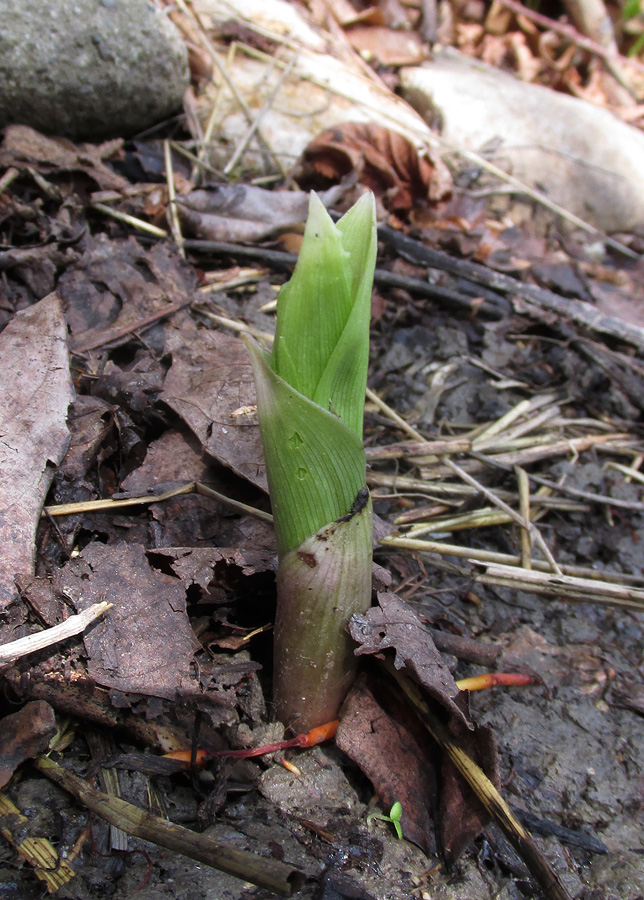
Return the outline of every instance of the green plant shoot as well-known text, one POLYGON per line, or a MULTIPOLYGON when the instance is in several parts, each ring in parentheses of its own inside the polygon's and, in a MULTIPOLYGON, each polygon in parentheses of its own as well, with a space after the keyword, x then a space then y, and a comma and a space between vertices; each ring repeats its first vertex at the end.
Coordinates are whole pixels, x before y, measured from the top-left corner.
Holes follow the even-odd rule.
POLYGON ((303 243, 294 274, 278 295, 276 334, 272 354, 267 356, 254 342, 247 341, 255 376, 259 419, 279 556, 275 634, 274 695, 278 717, 290 724, 297 716, 299 728, 311 728, 335 717, 355 672, 351 643, 345 629, 352 614, 369 609, 371 588, 372 520, 362 433, 368 359, 371 298, 376 252, 375 206, 372 194, 366 194, 335 225, 317 196, 312 193, 303 243))
POLYGON ((394 827, 398 839, 402 839, 402 829, 400 823, 402 816, 402 806, 400 802, 396 800, 393 804, 388 815, 372 813, 367 816, 367 822, 368 822, 374 819, 390 822, 394 827))

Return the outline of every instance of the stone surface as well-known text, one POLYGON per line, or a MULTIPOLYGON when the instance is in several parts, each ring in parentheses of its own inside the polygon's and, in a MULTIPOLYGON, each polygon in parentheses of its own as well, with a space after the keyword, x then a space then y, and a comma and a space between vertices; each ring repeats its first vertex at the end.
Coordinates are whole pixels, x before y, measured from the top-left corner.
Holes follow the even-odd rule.
POLYGON ((443 50, 427 65, 401 70, 401 80, 405 99, 425 117, 441 121, 443 137, 460 149, 478 151, 495 146, 494 152, 485 152, 486 158, 531 187, 542 191, 553 201, 605 231, 626 231, 644 225, 644 171, 640 163, 644 156, 644 134, 614 117, 610 112, 579 99, 519 80, 513 76, 466 57, 451 49, 443 50))
POLYGON ((186 48, 172 23, 147 0, 59 0, 48 5, 36 0, 3 0, 0 4, 0 127, 13 123, 27 124, 45 133, 66 136, 75 140, 98 139, 136 134, 180 110, 182 96, 189 79, 186 48))

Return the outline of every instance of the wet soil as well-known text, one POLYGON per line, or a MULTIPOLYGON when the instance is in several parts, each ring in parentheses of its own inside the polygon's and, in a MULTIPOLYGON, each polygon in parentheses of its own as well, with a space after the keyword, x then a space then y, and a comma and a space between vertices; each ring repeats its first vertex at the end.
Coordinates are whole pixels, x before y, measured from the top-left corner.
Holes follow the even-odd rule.
MULTIPOLYGON (((623 696, 643 679, 644 614, 593 604, 573 604, 502 588, 472 584, 472 573, 455 558, 391 556, 379 550, 376 557, 405 583, 414 578, 417 587, 409 602, 430 623, 501 646, 506 667, 517 661, 543 678, 543 686, 491 690, 471 695, 471 709, 476 720, 490 725, 497 737, 505 795, 512 808, 532 815, 531 830, 571 895, 589 900, 637 900, 644 895, 644 718, 623 696), (570 842, 581 835, 600 842, 593 851, 570 842), (569 830, 562 836, 546 835, 553 824, 569 830)), ((390 900, 412 897, 436 900, 515 899, 540 896, 513 850, 492 826, 448 872, 438 856, 429 858, 409 843, 397 840, 389 825, 367 821, 372 790, 366 780, 335 748, 318 748, 295 755, 301 775, 292 775, 275 762, 247 763, 230 777, 227 799, 208 810, 214 788, 212 774, 191 785, 188 776, 155 779, 154 790, 171 819, 193 826, 197 823, 235 845, 288 860, 316 880, 326 871, 326 886, 311 880, 302 897, 369 896, 390 900)), ((503 386, 470 361, 477 358, 511 381, 547 370, 557 350, 556 389, 565 393, 571 414, 638 418, 625 392, 577 352, 534 337, 528 350, 507 338, 508 325, 459 322, 426 306, 422 313, 406 311, 405 321, 375 328, 372 382, 400 412, 411 416, 428 437, 440 430, 496 419, 526 394, 521 388, 503 386), (446 389, 429 397, 428 367, 450 366, 446 389), (603 393, 589 392, 589 385, 603 381, 603 393)), ((79 875, 57 893, 62 898, 112 897, 116 900, 262 898, 271 894, 184 858, 132 839, 127 854, 108 854, 108 827, 93 819, 90 840, 74 864, 79 875)), ((599 505, 588 513, 555 514, 541 526, 559 561, 629 573, 641 571, 644 518, 635 512, 611 518, 599 505)), ((70 848, 88 817, 63 792, 25 768, 8 792, 30 821, 31 832, 53 836, 60 849, 70 848)), ((569 484, 583 490, 608 490, 601 457, 591 451, 580 459, 550 464, 549 478, 566 472, 569 484)), ((12 849, 3 845, 0 878, 1 893, 30 900, 43 894, 29 870, 16 870, 12 849)), ((475 545, 504 550, 516 546, 517 534, 507 525, 465 537, 475 545)), ((121 773, 123 797, 142 804, 150 800, 142 777, 121 773)), ((64 758, 78 772, 88 767, 86 746, 80 735, 64 758)), ((620 480, 615 487, 623 499, 640 499, 640 487, 620 480)), ((483 671, 453 659, 454 675, 462 677, 483 671)), ((260 610, 251 605, 244 615, 246 624, 260 623, 260 610)), ((373 410, 367 418, 367 432, 385 427, 373 410)), ((383 498, 376 505, 385 519, 392 508, 383 498)), ((119 749, 128 749, 127 739, 118 736, 119 749)))
MULTIPOLYGON (((69 205, 53 193, 34 198, 31 180, 20 182, 2 212, 13 242, 28 248, 18 262, 7 257, 0 287, 0 325, 56 290, 60 296, 70 337, 76 400, 70 411, 71 448, 54 475, 47 505, 162 491, 193 480, 265 512, 269 509, 256 424, 247 409, 252 378, 243 347, 222 316, 268 333, 275 322, 265 307, 284 278, 283 268, 253 274, 254 284, 201 293, 210 272, 235 280, 245 258, 196 256, 184 262, 171 246, 125 235, 124 228, 83 209, 75 182, 61 179, 69 205)), ((38 527, 36 577, 20 582, 22 594, 0 623, 8 636, 56 622, 71 604, 113 598, 124 615, 107 641, 100 630, 3 674, 4 715, 32 696, 48 700, 74 732, 60 759, 78 775, 94 774, 93 731, 112 742, 100 760, 131 751, 159 754, 161 741, 149 738, 159 724, 190 746, 196 719, 214 748, 275 740, 271 733, 271 623, 274 612, 275 549, 271 526, 209 496, 192 493, 147 505, 44 519, 38 527), (114 663, 115 647, 127 664, 114 663)), ((479 569, 457 557, 376 548, 376 559, 393 577, 393 587, 432 628, 500 649, 497 668, 533 672, 542 683, 471 694, 473 719, 491 727, 497 739, 503 795, 525 823, 566 887, 578 900, 642 900, 644 888, 644 613, 599 603, 573 602, 476 582, 479 569)), ((118 773, 123 798, 240 847, 293 864, 309 876, 302 898, 373 897, 382 900, 519 900, 543 896, 499 831, 491 825, 448 870, 438 852, 425 853, 397 836, 389 823, 367 819, 374 806, 373 787, 353 762, 332 745, 289 753, 301 774, 289 772, 274 759, 216 764, 200 775, 145 778, 132 767, 118 773)), ((374 296, 369 386, 428 440, 457 436, 497 420, 523 400, 549 395, 560 403, 560 418, 632 435, 634 449, 618 459, 632 464, 641 450, 644 368, 634 347, 579 330, 571 321, 506 298, 501 319, 446 305, 382 281, 374 296)), ((134 838, 115 853, 108 827, 25 763, 4 790, 27 818, 29 834, 48 836, 61 853, 74 855, 75 878, 57 892, 61 900, 265 900, 270 892, 134 838)), ((644 519, 641 483, 605 466, 611 458, 599 445, 579 453, 571 448, 525 466, 531 472, 584 494, 568 508, 547 508, 537 525, 558 562, 623 577, 643 575, 644 519), (626 503, 621 507, 587 499, 588 492, 626 503)), ((644 302, 643 267, 616 259, 584 244, 585 238, 533 233, 510 227, 489 262, 578 299, 595 300, 606 312, 631 304, 635 320, 644 302)), ((395 476, 431 479, 428 465, 404 460, 373 462, 369 472, 392 477, 391 486, 373 491, 381 532, 412 507, 443 502, 416 488, 396 489, 395 476)), ((431 535, 468 548, 518 554, 522 535, 513 523, 431 535)), ((0 846, 0 896, 37 900, 45 889, 4 841, 0 846)), ((381 246, 380 267, 455 292, 460 279, 416 265, 381 246)), ((368 403, 364 430, 368 449, 410 439, 380 409, 368 403)), ((472 255, 489 233, 452 227, 451 244, 443 223, 423 238, 472 255)), ((477 475, 494 491, 517 494, 514 472, 506 467, 477 475)), ((479 674, 483 668, 446 656, 455 678, 479 674)), ((105 165, 81 196, 102 185, 105 165)), ((549 439, 570 436, 558 424, 549 439)))

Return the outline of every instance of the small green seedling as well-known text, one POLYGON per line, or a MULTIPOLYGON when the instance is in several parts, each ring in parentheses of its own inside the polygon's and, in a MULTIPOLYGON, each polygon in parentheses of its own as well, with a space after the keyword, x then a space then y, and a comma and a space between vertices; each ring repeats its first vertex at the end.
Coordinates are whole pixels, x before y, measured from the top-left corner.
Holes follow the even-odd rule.
POLYGON ((372 813, 368 815, 367 820, 368 824, 372 819, 376 819, 389 822, 393 825, 398 839, 402 839, 402 831, 400 823, 402 816, 402 804, 397 800, 392 806, 388 815, 372 813))

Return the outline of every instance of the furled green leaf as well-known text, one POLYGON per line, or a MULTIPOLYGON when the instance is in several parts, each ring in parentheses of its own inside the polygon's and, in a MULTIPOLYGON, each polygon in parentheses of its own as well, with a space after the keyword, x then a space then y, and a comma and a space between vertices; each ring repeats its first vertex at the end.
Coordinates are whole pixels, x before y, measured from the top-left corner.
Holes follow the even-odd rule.
POLYGON ((271 369, 267 355, 254 342, 246 341, 254 369, 262 439, 278 547, 280 556, 295 548, 321 528, 348 513, 366 480, 366 464, 361 440, 336 416, 322 408, 293 388, 271 369))
POLYGON ((361 439, 368 358, 371 294, 376 254, 375 210, 373 196, 366 193, 335 226, 317 195, 312 194, 303 244, 293 276, 279 293, 275 341, 271 361, 272 369, 295 389, 341 419, 361 439))

